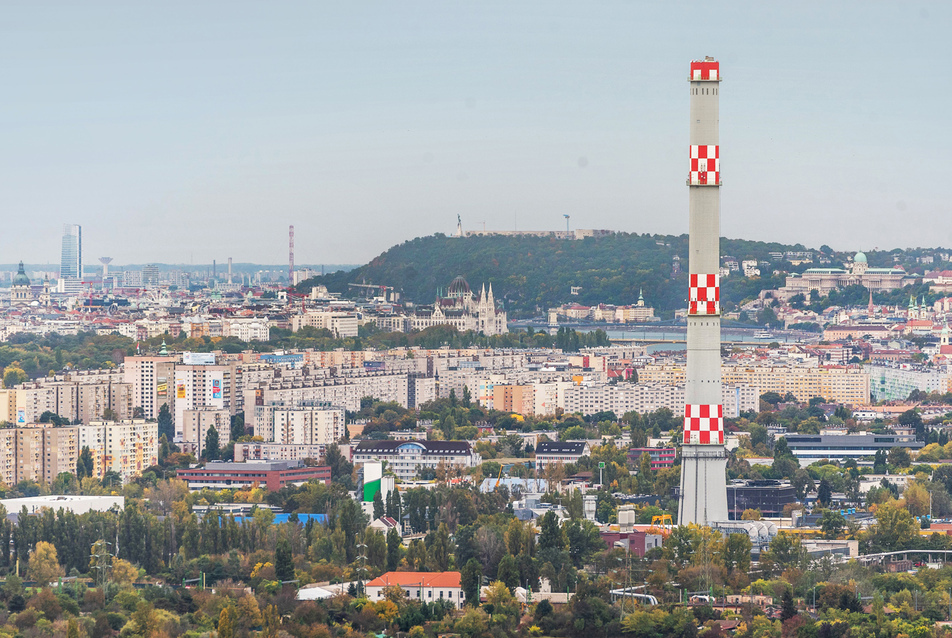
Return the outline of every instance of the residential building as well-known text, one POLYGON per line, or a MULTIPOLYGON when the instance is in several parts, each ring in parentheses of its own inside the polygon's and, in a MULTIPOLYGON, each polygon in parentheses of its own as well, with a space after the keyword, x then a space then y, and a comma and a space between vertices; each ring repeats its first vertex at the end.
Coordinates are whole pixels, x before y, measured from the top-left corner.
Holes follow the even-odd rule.
POLYGON ((156 419, 162 404, 171 404, 170 388, 175 382, 174 372, 175 364, 178 358, 171 356, 134 356, 125 358, 123 365, 123 381, 132 385, 133 391, 132 395, 133 407, 142 407, 144 419, 156 419))
POLYGON ((185 411, 205 408, 217 410, 226 410, 232 415, 237 413, 237 399, 240 394, 235 363, 231 362, 224 364, 177 364, 174 368, 175 388, 172 413, 177 437, 184 439, 184 419, 183 415, 185 411))
POLYGON ((182 434, 183 452, 194 453, 197 459, 204 453, 207 434, 210 428, 214 428, 218 434, 219 446, 222 447, 231 441, 231 415, 229 410, 212 408, 208 407, 182 411, 182 434))
POLYGON ((306 459, 310 459, 323 461, 327 445, 323 444, 292 444, 269 442, 236 442, 234 446, 234 458, 235 462, 265 460, 270 461, 275 460, 302 461, 306 459))
MULTIPOLYGON (((779 363, 763 364, 746 364, 729 362, 723 364, 721 369, 722 383, 733 386, 748 386, 757 389, 758 393, 775 392, 783 396, 790 392, 799 401, 805 402, 814 397, 822 397, 836 403, 857 405, 869 403, 869 374, 859 366, 828 366, 783 364, 779 363)), ((639 373, 639 381, 645 384, 657 384, 683 386, 685 382, 685 367, 678 364, 655 364, 645 366, 639 373)), ((725 417, 729 408, 725 407, 725 417)))
POLYGON ((291 319, 291 328, 294 333, 305 327, 330 330, 336 338, 353 337, 358 336, 358 319, 357 314, 352 312, 334 311, 310 311, 300 315, 294 315, 291 319))
POLYGON ((375 602, 384 600, 388 589, 395 588, 401 589, 407 600, 414 600, 426 603, 430 603, 440 600, 447 600, 457 609, 462 608, 465 602, 461 582, 461 572, 387 572, 366 584, 366 594, 368 599, 375 602))
POLYGON ((549 464, 574 464, 582 457, 591 455, 591 447, 587 441, 541 441, 536 447, 535 454, 536 469, 542 472, 549 464))
MULTIPOLYGON (((78 444, 80 452, 84 447, 89 447, 94 459, 94 475, 101 478, 106 472, 112 471, 118 473, 125 482, 139 475, 146 469, 158 464, 158 426, 156 422, 150 422, 143 419, 129 419, 116 422, 105 421, 93 422, 88 425, 78 427, 78 444)), ((72 470, 75 471, 75 461, 72 470)))
POLYGON ((448 467, 468 468, 475 467, 481 462, 481 458, 467 441, 396 441, 385 440, 381 441, 363 441, 352 448, 353 463, 363 463, 373 461, 387 461, 387 466, 398 478, 407 480, 415 478, 421 470, 435 470, 441 463, 448 467))
MULTIPOLYGON (((573 386, 564 390, 564 409, 566 413, 578 413, 586 416, 600 412, 609 411, 614 412, 619 417, 630 411, 642 413, 652 412, 666 407, 676 414, 683 414, 685 402, 685 385, 647 383, 633 384, 627 383, 611 384, 605 383, 573 386)), ((750 411, 759 412, 759 388, 747 385, 723 385, 721 391, 725 417, 736 418, 742 412, 750 411)))
POLYGON ((288 445, 329 445, 344 437, 345 413, 344 407, 336 407, 326 402, 312 401, 305 401, 295 405, 276 403, 253 406, 253 410, 246 412, 255 435, 261 437, 266 442, 275 442, 288 445))
POLYGON ((314 479, 330 485, 331 477, 330 467, 308 467, 299 462, 287 461, 272 461, 270 462, 209 462, 203 467, 177 470, 177 477, 185 481, 192 491, 206 488, 218 490, 225 489, 243 489, 262 487, 270 491, 276 491, 286 486, 303 484, 314 479))
POLYGON ((914 389, 928 393, 932 392, 945 393, 952 390, 952 376, 945 370, 897 363, 890 365, 865 365, 864 369, 870 376, 870 393, 873 401, 906 400, 914 389))
MULTIPOLYGON (((16 483, 25 480, 49 484, 63 471, 74 475, 78 456, 78 432, 76 427, 32 427, 30 428, 17 428, 15 447, 16 483)), ((0 462, 0 466, 9 466, 9 458, 4 462, 0 462)))
POLYGON ((655 470, 673 467, 676 459, 676 449, 673 447, 654 448, 650 447, 642 447, 638 448, 629 448, 627 455, 627 461, 629 465, 636 467, 639 465, 643 454, 648 454, 651 462, 651 470, 655 470))

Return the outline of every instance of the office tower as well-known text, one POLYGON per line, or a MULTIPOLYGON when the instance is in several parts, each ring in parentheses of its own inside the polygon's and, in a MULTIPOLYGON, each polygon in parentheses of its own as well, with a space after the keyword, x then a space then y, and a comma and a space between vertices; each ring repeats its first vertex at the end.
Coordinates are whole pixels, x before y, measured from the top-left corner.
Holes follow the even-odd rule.
POLYGON ((83 276, 82 245, 82 231, 80 225, 72 224, 65 224, 62 245, 60 279, 67 279, 82 280, 83 276))

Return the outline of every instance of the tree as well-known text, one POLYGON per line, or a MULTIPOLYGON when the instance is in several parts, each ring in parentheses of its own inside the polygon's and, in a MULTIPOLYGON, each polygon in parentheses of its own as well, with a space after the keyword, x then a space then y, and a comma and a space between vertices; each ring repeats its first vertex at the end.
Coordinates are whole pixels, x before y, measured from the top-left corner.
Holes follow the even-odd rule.
POLYGON ((117 559, 112 562, 110 571, 112 581, 124 588, 131 587, 134 582, 138 579, 139 574, 139 570, 127 560, 117 559))
POLYGON ((888 455, 888 461, 890 465, 899 468, 909 467, 911 464, 911 456, 908 449, 903 447, 894 447, 889 450, 888 455))
POLYGON ((218 638, 234 638, 234 621, 230 612, 230 608, 226 606, 221 611, 218 623, 218 638))
POLYGON ((90 449, 87 445, 83 447, 77 461, 77 466, 76 475, 78 479, 92 476, 94 471, 94 460, 90 449))
POLYGON ((831 510, 824 510, 820 520, 820 527, 827 539, 834 539, 838 537, 846 527, 848 521, 840 512, 831 510))
POLYGON ((554 512, 550 511, 545 514, 541 520, 541 528, 538 545, 540 549, 553 549, 560 550, 564 549, 565 543, 558 517, 554 512))
POLYGON ((21 368, 12 365, 5 368, 3 375, 3 383, 5 388, 12 388, 15 386, 28 380, 28 376, 25 371, 21 368))
POLYGON ((380 518, 384 516, 385 512, 384 504, 382 498, 380 488, 374 493, 373 500, 373 516, 375 520, 380 518))
POLYGON ((829 506, 832 501, 832 488, 829 482, 825 477, 820 482, 817 493, 817 499, 819 503, 827 507, 829 506))
POLYGON ((876 523, 871 528, 869 534, 870 544, 874 552, 891 551, 896 551, 910 547, 919 535, 919 526, 912 514, 896 501, 889 501, 879 505, 876 511, 876 523))
POLYGON ((386 538, 387 544, 387 550, 386 567, 387 571, 396 571, 400 564, 401 558, 401 538, 395 526, 388 530, 386 538))
POLYGON ((160 407, 157 419, 158 436, 165 435, 168 441, 172 441, 175 435, 174 426, 168 403, 163 403, 160 407))
POLYGON ((246 435, 246 430, 244 418, 244 413, 239 413, 231 418, 231 441, 238 441, 241 437, 246 435))
POLYGON ((29 578, 35 581, 39 587, 44 587, 56 578, 63 575, 63 570, 60 565, 56 548, 52 543, 44 541, 38 541, 35 548, 29 555, 29 563, 28 572, 29 578))
POLYGON ((478 606, 480 597, 480 589, 482 581, 482 564, 475 558, 470 558, 464 566, 461 575, 461 586, 464 596, 467 605, 478 606))
POLYGON ((204 455, 206 459, 210 461, 219 459, 220 455, 218 430, 214 426, 210 426, 206 433, 204 455))
POLYGON ((293 558, 291 546, 287 538, 280 539, 276 546, 274 555, 275 559, 275 572, 276 576, 279 581, 290 581, 295 579, 293 558))
POLYGON ((792 594, 789 588, 785 588, 781 596, 781 621, 783 622, 796 616, 798 612, 795 605, 792 594))
POLYGON ((728 534, 724 542, 723 555, 724 566, 731 572, 737 571, 742 572, 750 571, 752 543, 748 534, 744 533, 733 533, 728 534))
POLYGON ((497 571, 497 580, 504 583, 512 592, 520 583, 520 575, 515 556, 507 552, 500 562, 497 571))

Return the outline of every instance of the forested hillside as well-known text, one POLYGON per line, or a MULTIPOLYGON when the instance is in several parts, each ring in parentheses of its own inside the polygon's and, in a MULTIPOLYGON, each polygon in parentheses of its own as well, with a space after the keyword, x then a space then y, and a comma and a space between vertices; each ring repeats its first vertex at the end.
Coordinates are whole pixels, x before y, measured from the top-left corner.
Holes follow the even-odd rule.
MULTIPOLYGON (((505 301, 511 313, 526 314, 567 302, 586 304, 606 303, 622 305, 635 303, 641 288, 647 304, 665 312, 684 306, 688 289, 687 270, 688 237, 618 233, 598 239, 566 240, 547 237, 448 237, 440 234, 416 239, 394 246, 366 265, 348 272, 338 272, 308 280, 298 286, 301 291, 309 290, 313 285, 324 284, 330 291, 348 294, 347 283, 368 283, 391 286, 402 292, 405 300, 421 303, 431 302, 439 289, 445 289, 456 275, 463 275, 474 289, 491 282, 496 299, 505 301), (681 258, 682 273, 674 277, 672 266, 675 255, 681 258), (570 294, 571 286, 581 286, 578 296, 570 294)), ((769 260, 768 253, 773 251, 804 250, 803 246, 741 240, 721 239, 721 253, 741 259, 769 260)), ((754 279, 734 276, 725 281, 721 296, 726 302, 735 303, 756 295, 760 289, 783 286, 784 276, 772 277, 754 279)), ((803 270, 787 264, 781 264, 785 270, 803 270)))

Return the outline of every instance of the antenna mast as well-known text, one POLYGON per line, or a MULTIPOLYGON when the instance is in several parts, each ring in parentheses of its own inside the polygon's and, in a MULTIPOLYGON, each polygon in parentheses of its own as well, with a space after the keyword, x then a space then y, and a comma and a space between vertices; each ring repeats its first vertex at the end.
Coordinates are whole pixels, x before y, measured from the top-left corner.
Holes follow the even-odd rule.
POLYGON ((290 224, 289 229, 289 268, 288 275, 289 287, 294 285, 293 277, 294 273, 294 226, 290 224))

